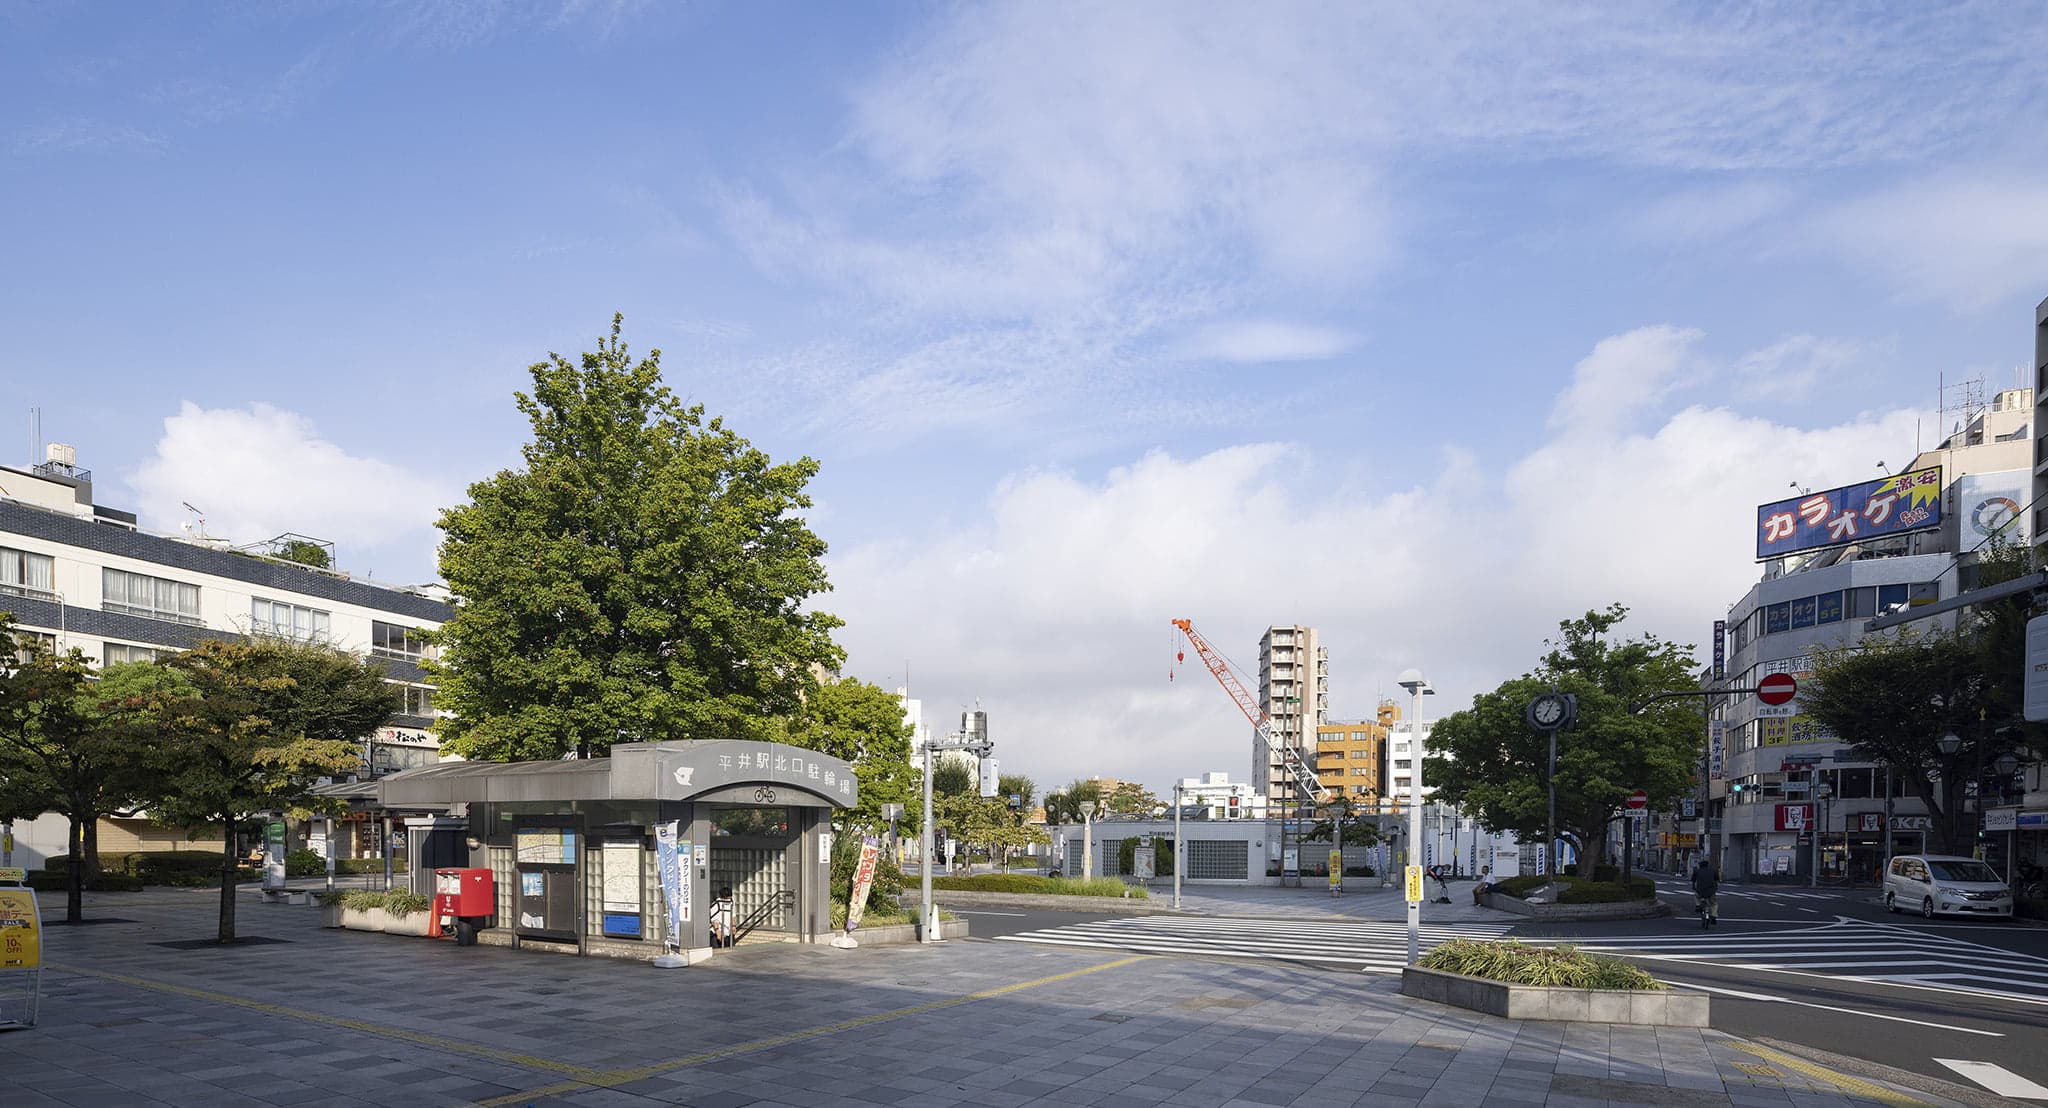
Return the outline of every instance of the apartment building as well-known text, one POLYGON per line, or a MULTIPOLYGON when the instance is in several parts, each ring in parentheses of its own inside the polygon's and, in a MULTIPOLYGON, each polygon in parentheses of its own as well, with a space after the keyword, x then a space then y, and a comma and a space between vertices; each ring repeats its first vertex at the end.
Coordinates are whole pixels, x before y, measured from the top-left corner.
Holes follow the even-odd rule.
MULTIPOLYGON (((202 640, 264 635, 323 642, 379 661, 389 681, 402 687, 402 709, 364 741, 364 775, 373 776, 439 761, 438 744, 432 732, 433 691, 420 664, 427 653, 419 632, 437 628, 452 615, 439 586, 395 587, 278 556, 283 552, 316 561, 332 552, 319 541, 291 534, 239 547, 206 535, 202 523, 177 537, 140 531, 134 514, 94 503, 92 477, 68 447, 52 443, 46 461, 27 468, 0 467, 0 610, 13 614, 17 632, 36 636, 54 650, 77 649, 96 666, 156 657, 190 648, 202 640)), ((191 847, 182 830, 158 827, 144 820, 111 820, 100 826, 100 849, 107 853, 191 847)), ((16 827, 15 865, 37 865, 45 854, 63 852, 62 823, 46 816, 27 829, 16 827)))
POLYGON ((1355 811, 1379 804, 1386 795, 1386 755, 1390 729, 1402 718, 1398 704, 1385 700, 1378 707, 1376 717, 1368 720, 1334 720, 1316 726, 1315 765, 1318 780, 1337 799, 1348 802, 1355 811))
MULTIPOLYGON (((1258 699, 1280 741, 1300 752, 1305 763, 1313 767, 1315 729, 1327 721, 1328 697, 1328 656, 1314 627, 1273 625, 1262 635, 1259 647, 1258 699)), ((1252 783, 1254 790, 1274 804, 1293 803, 1295 794, 1279 755, 1256 732, 1253 736, 1252 783)))

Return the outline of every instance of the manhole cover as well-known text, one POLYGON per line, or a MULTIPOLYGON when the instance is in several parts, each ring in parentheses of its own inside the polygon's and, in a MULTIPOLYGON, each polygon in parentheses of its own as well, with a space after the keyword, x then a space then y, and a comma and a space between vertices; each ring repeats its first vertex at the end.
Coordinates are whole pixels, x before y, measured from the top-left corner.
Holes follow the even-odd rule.
POLYGON ((245 936, 236 938, 232 944, 223 944, 214 939, 204 939, 158 942, 150 945, 162 948, 180 950, 220 949, 225 946, 254 946, 289 943, 293 941, 262 936, 245 936))
POLYGON ((1121 1023, 1129 1021, 1132 1017, 1130 1015, 1114 1013, 1102 1013, 1090 1018, 1095 1021, 1113 1023, 1121 1023))

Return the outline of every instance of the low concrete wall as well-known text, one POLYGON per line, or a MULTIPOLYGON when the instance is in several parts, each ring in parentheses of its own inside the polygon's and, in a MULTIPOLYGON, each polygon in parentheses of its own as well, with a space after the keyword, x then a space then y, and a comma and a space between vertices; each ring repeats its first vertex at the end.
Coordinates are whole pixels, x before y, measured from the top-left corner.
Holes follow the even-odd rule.
MULTIPOLYGON (((1011 893, 933 889, 934 903, 951 908, 994 907, 1018 907, 1065 911, 1150 913, 1173 912, 1170 902, 1163 899, 1011 893)), ((921 897, 914 886, 899 898, 904 905, 916 905, 921 897)))
MULTIPOLYGON (((881 926, 863 926, 852 933, 860 946, 905 945, 921 942, 919 924, 914 922, 881 926)), ((941 920, 939 935, 941 941, 970 937, 970 922, 963 919, 941 920)), ((828 944, 844 932, 834 931, 820 936, 813 941, 818 944, 828 944)))
POLYGON ((1465 1008, 1510 1019, 1608 1023, 1648 1026, 1709 1027, 1709 997, 1703 994, 1658 990, 1599 990, 1519 985, 1412 966, 1403 969, 1402 995, 1465 1008))
POLYGON ((1488 893, 1482 900, 1482 906, 1544 920, 1578 921, 1643 919, 1667 917, 1673 914, 1669 906, 1658 900, 1584 904, 1535 903, 1498 893, 1488 893))

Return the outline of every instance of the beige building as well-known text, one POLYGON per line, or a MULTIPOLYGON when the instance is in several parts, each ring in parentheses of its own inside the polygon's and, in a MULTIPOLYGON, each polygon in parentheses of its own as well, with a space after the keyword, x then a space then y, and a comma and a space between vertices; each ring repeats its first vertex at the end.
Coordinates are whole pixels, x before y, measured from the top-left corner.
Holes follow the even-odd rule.
POLYGON ((1318 725, 1314 762, 1318 779, 1334 798, 1347 801, 1354 810, 1377 804, 1385 794, 1386 746, 1390 728, 1400 720, 1400 709, 1393 701, 1385 701, 1379 705, 1376 718, 1368 720, 1336 720, 1318 725))
MULTIPOLYGON (((1305 763, 1314 766, 1316 729, 1326 721, 1328 702, 1328 657, 1315 628, 1296 625, 1269 627, 1260 640, 1258 697, 1261 708, 1271 720, 1274 733, 1282 743, 1299 751, 1305 763)), ((1280 757, 1260 735, 1253 734, 1252 783, 1254 790, 1271 801, 1292 803, 1295 794, 1280 757)))

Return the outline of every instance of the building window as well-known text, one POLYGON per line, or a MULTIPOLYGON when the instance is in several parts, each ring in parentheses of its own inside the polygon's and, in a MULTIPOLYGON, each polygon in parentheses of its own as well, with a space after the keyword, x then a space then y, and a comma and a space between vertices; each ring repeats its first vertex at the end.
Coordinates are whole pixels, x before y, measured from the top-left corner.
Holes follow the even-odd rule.
POLYGON ((103 611, 168 621, 191 626, 205 626, 200 616, 199 586, 145 575, 108 568, 103 570, 103 611))
POLYGON ((323 642, 328 640, 330 628, 330 613, 324 610, 259 598, 252 598, 251 609, 250 634, 303 641, 323 642))
POLYGON ((53 582, 53 558, 49 556, 0 547, 0 593, 54 599, 53 582))
POLYGON ((136 661, 149 662, 176 652, 175 651, 112 642, 103 643, 102 664, 107 665, 136 661))
POLYGON ((373 620, 370 653, 377 656, 414 659, 422 658, 425 647, 420 631, 415 628, 373 620))
POLYGON ((433 699, 434 690, 431 686, 413 685, 400 685, 402 697, 398 714, 409 716, 432 718, 434 714, 433 699))
POLYGON ((16 664, 26 664, 30 659, 35 647, 39 647, 43 653, 54 654, 56 650, 56 635, 47 633, 17 630, 12 633, 16 645, 11 655, 16 664))

